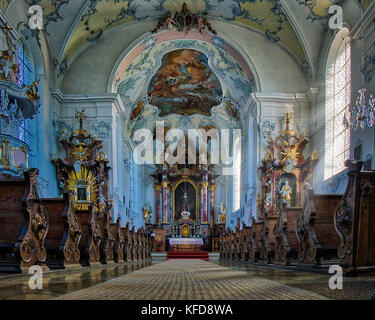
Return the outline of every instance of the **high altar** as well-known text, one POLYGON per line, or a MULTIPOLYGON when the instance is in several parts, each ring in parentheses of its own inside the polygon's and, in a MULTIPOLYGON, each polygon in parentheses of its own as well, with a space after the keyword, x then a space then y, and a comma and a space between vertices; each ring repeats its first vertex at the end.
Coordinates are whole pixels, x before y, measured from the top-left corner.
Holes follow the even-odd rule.
POLYGON ((156 211, 152 228, 155 230, 163 230, 165 250, 196 251, 203 249, 210 250, 212 245, 212 238, 216 236, 218 231, 218 226, 216 222, 214 203, 215 203, 215 190, 216 186, 214 182, 216 176, 212 173, 213 166, 208 164, 204 165, 199 164, 193 165, 171 165, 165 163, 162 165, 158 165, 156 172, 152 175, 156 181, 154 185, 156 202, 155 205, 156 211))

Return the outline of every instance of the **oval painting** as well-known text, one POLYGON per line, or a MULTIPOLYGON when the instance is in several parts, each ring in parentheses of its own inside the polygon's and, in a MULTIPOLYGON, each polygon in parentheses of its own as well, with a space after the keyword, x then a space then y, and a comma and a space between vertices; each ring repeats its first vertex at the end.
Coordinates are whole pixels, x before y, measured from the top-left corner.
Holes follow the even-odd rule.
POLYGON ((208 116, 211 115, 210 111, 212 107, 220 104, 222 97, 222 89, 219 81, 217 77, 208 65, 208 60, 206 55, 196 50, 188 49, 183 49, 170 52, 163 56, 161 66, 156 73, 150 82, 148 89, 149 103, 159 108, 161 117, 171 114, 190 115, 198 113, 208 116))

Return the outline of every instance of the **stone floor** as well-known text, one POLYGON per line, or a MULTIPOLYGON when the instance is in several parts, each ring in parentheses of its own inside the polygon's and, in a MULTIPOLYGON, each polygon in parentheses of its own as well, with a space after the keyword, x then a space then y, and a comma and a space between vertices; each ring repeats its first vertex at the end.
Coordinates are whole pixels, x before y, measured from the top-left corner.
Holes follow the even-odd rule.
POLYGON ((63 270, 49 272, 44 275, 43 290, 31 290, 28 285, 29 275, 0 275, 0 299, 20 300, 63 299, 151 299, 192 299, 196 300, 205 299, 239 300, 244 299, 254 300, 273 299, 326 299, 355 300, 362 299, 367 300, 375 294, 375 274, 366 274, 356 277, 344 278, 343 290, 329 290, 328 283, 330 275, 296 270, 295 268, 281 268, 238 262, 227 262, 192 260, 171 260, 158 263, 128 263, 90 267, 67 271, 63 270))
POLYGON ((318 300, 326 298, 318 294, 255 276, 250 277, 247 273, 202 260, 168 260, 111 280, 93 287, 68 294, 58 298, 65 300, 132 300, 250 300, 318 300))
POLYGON ((303 289, 323 295, 332 299, 341 300, 368 300, 375 297, 375 272, 364 273, 354 277, 343 277, 343 290, 331 290, 328 284, 330 276, 327 270, 322 272, 310 272, 298 270, 294 267, 278 267, 274 265, 268 265, 268 266, 249 263, 230 261, 232 262, 220 262, 221 265, 231 268, 231 269, 245 272, 250 277, 261 277, 290 286, 303 289))
POLYGON ((119 264, 104 265, 85 267, 79 269, 65 270, 53 270, 44 274, 43 281, 43 290, 31 290, 29 286, 30 275, 26 274, 0 274, 0 300, 42 300, 54 298, 64 294, 93 286, 134 271, 149 266, 151 262, 131 262, 119 264))

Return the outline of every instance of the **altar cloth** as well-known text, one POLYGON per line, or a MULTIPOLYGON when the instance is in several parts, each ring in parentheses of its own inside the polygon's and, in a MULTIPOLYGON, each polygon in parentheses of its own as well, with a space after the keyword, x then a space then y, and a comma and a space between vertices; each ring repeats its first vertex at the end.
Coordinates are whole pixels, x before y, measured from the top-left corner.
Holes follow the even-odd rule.
POLYGON ((169 238, 169 241, 170 245, 203 245, 203 239, 201 238, 169 238))

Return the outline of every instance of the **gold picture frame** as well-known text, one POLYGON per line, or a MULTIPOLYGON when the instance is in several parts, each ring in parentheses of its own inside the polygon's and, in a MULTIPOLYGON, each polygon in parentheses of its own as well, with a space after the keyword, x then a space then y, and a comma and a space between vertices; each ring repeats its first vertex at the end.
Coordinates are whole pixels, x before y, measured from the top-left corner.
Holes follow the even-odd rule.
POLYGON ((176 220, 175 218, 176 214, 175 205, 176 205, 175 200, 175 192, 178 186, 182 183, 187 182, 191 184, 194 188, 196 194, 195 201, 196 199, 196 204, 195 211, 196 209, 195 215, 195 219, 190 219, 191 221, 196 223, 198 221, 199 213, 199 200, 198 202, 199 196, 199 192, 197 187, 194 181, 190 179, 184 178, 179 180, 173 185, 173 210, 173 214, 172 218, 173 222, 177 223, 182 221, 183 218, 181 217, 180 219, 176 220))

